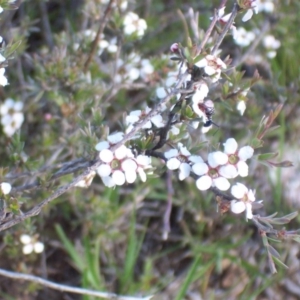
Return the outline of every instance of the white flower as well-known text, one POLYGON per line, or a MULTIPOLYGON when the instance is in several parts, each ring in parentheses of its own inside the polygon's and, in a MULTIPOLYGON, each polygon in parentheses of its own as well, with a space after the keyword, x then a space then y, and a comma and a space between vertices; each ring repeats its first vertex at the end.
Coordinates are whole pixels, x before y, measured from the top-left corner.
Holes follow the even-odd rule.
POLYGON ((279 48, 281 44, 280 41, 275 39, 274 36, 270 35, 268 35, 264 37, 263 42, 264 47, 268 50, 267 52, 267 56, 270 58, 274 58, 276 56, 276 52, 275 50, 279 48))
POLYGON ((23 249, 23 253, 26 255, 33 253, 31 252, 40 253, 44 251, 44 244, 38 241, 37 242, 37 237, 31 237, 28 235, 24 234, 20 236, 20 241, 24 244, 23 249))
POLYGON ((145 20, 140 18, 139 17, 138 15, 132 12, 128 12, 124 19, 123 23, 124 27, 124 33, 127 35, 131 35, 135 33, 138 37, 142 37, 143 36, 145 31, 147 28, 147 24, 145 20))
POLYGON ((248 176, 248 165, 246 164, 246 160, 252 157, 254 152, 253 148, 249 146, 245 146, 238 150, 238 145, 235 139, 233 138, 229 138, 224 144, 224 152, 228 157, 228 163, 219 169, 219 173, 226 178, 234 178, 238 176, 244 177, 248 176))
POLYGON ((245 22, 252 18, 254 11, 256 14, 258 13, 257 0, 244 0, 243 3, 243 7, 241 8, 248 9, 245 15, 243 16, 242 21, 245 22))
POLYGON ((228 159, 227 155, 219 151, 209 153, 208 158, 208 163, 200 162, 195 163, 192 167, 193 172, 197 175, 202 176, 197 179, 196 184, 197 188, 201 190, 207 190, 212 186, 216 186, 220 190, 224 191, 229 189, 230 185, 229 181, 223 177, 219 173, 219 169, 218 167, 227 163, 228 159))
POLYGON ((243 27, 239 27, 239 28, 235 30, 233 37, 234 40, 236 44, 242 47, 246 47, 250 45, 254 40, 255 39, 255 35, 254 32, 250 31, 246 31, 243 27))
POLYGON ((11 189, 12 188, 10 184, 5 182, 3 182, 0 184, 0 188, 3 194, 5 195, 10 193, 11 189))
POLYGON ((5 101, 0 107, 1 125, 2 123, 4 133, 9 137, 13 135, 21 126, 24 120, 24 116, 22 112, 23 107, 23 103, 19 102, 15 102, 15 101, 9 98, 5 100, 5 101))
MULTIPOLYGON (((253 218, 252 209, 253 202, 255 201, 255 192, 251 190, 247 190, 249 189, 244 185, 240 183, 236 183, 231 189, 231 193, 237 200, 232 200, 231 203, 231 211, 236 214, 238 214, 246 210, 246 217, 247 219, 251 219, 253 218)), ((258 201, 261 202, 263 201, 258 201)))
POLYGON ((202 59, 195 64, 196 66, 200 68, 204 68, 205 73, 210 76, 211 76, 212 80, 212 82, 217 82, 219 79, 221 74, 221 70, 227 68, 226 64, 219 58, 212 55, 208 55, 202 59))
POLYGON ((274 8, 275 8, 273 1, 275 0, 257 0, 256 3, 257 8, 258 12, 260 12, 264 11, 268 13, 270 13, 274 12, 274 8))
POLYGON ((142 59, 140 55, 136 52, 132 52, 128 57, 126 60, 126 62, 121 59, 118 59, 116 65, 117 63, 117 71, 118 69, 116 76, 113 78, 115 82, 119 83, 124 81, 128 82, 132 82, 140 78, 140 77, 145 80, 149 80, 150 76, 154 71, 154 68, 149 59, 142 59))
POLYGON ((0 5, 0 13, 4 12, 3 11, 3 9, 0 5))
MULTIPOLYGON (((128 127, 126 130, 127 133, 131 131, 134 126, 133 125, 144 118, 151 110, 149 107, 146 107, 146 109, 142 111, 143 110, 137 110, 130 112, 131 113, 127 116, 126 117, 126 123, 128 127)), ((164 127, 163 119, 161 115, 159 114, 157 114, 148 121, 142 128, 147 129, 151 129, 153 124, 154 126, 158 128, 164 127)))
POLYGON ((5 70, 4 68, 0 68, 0 85, 5 86, 8 84, 7 78, 4 76, 5 70))
POLYGON ((182 143, 178 143, 178 149, 171 149, 166 152, 164 154, 167 159, 167 163, 166 164, 167 168, 171 170, 175 170, 179 169, 179 180, 183 180, 189 176, 190 174, 191 168, 190 163, 194 163, 203 162, 203 160, 200 156, 192 155, 182 143))

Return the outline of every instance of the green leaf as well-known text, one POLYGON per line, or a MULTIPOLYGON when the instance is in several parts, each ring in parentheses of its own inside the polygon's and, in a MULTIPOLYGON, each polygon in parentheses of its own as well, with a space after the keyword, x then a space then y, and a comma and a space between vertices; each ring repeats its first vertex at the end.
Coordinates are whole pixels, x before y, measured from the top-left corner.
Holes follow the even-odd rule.
POLYGON ((274 152, 276 153, 266 153, 257 155, 257 157, 259 161, 263 161, 268 160, 274 158, 278 156, 278 152, 274 152))
POLYGON ((282 267, 286 269, 288 269, 290 268, 281 261, 281 260, 276 257, 272 256, 273 259, 277 265, 282 267))
POLYGON ((198 255, 194 260, 191 266, 179 292, 176 297, 175 300, 180 300, 184 299, 187 290, 190 285, 193 281, 193 278, 196 271, 201 261, 201 259, 200 261, 201 255, 198 255))

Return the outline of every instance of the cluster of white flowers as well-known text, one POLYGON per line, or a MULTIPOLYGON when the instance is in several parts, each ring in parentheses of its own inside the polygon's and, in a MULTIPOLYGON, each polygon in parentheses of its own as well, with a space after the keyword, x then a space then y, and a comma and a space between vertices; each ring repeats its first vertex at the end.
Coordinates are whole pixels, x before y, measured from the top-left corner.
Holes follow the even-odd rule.
MULTIPOLYGON (((128 5, 128 1, 126 0, 117 0, 112 3, 112 7, 116 7, 117 6, 121 11, 125 11, 127 9, 128 5)), ((110 0, 101 0, 100 2, 103 4, 107 5, 108 4, 110 0)))
POLYGON ((248 31, 244 28, 243 27, 239 27, 239 28, 235 30, 233 36, 234 42, 238 45, 242 47, 246 47, 248 46, 254 41, 255 37, 255 33, 252 31, 248 31))
POLYGON ((127 35, 132 35, 134 34, 138 36, 136 37, 142 37, 144 34, 147 28, 147 24, 145 20, 140 18, 139 17, 138 15, 132 12, 128 12, 124 18, 123 23, 124 29, 124 33, 127 35))
POLYGON ((3 183, 0 183, 0 189, 2 193, 3 194, 5 195, 10 193, 11 189, 12 188, 10 184, 5 182, 1 182, 3 183))
MULTIPOLYGON (((135 124, 144 118, 151 110, 148 106, 147 106, 145 110, 137 110, 130 112, 130 114, 126 116, 126 124, 127 126, 126 133, 130 132, 133 129, 134 125, 135 124)), ((162 116, 159 114, 157 114, 148 121, 142 128, 147 129, 151 129, 153 125, 157 128, 161 128, 164 127, 164 124, 162 116)))
POLYGON ((143 80, 147 81, 152 73, 154 72, 154 68, 149 59, 142 59, 138 53, 132 52, 128 57, 125 62, 124 60, 120 59, 117 60, 117 70, 116 74, 113 79, 117 83, 130 83, 136 80, 141 77, 143 80))
POLYGON ((42 253, 44 250, 44 245, 43 243, 38 241, 37 238, 37 236, 32 237, 26 234, 22 234, 20 237, 20 240, 23 245, 24 243, 23 249, 22 247, 23 254, 28 255, 32 253, 33 252, 38 253, 42 253))
MULTIPOLYGON (((91 42, 93 42, 96 37, 97 33, 97 31, 93 29, 90 28, 83 31, 79 32, 75 38, 77 38, 77 42, 73 42, 73 48, 76 52, 83 44, 87 44, 89 47, 91 42)), ((110 53, 116 53, 118 49, 117 42, 117 38, 115 37, 109 39, 105 37, 106 36, 102 33, 99 40, 97 54, 100 55, 102 54, 104 50, 105 50, 110 53)))
POLYGON ((256 0, 256 5, 258 12, 263 12, 263 11, 267 13, 273 13, 275 8, 274 0, 256 0))
POLYGON ((249 146, 244 146, 238 150, 238 145, 234 138, 229 138, 224 144, 224 152, 216 151, 208 154, 208 158, 206 163, 200 156, 192 155, 180 142, 178 145, 178 149, 172 149, 166 152, 165 156, 167 160, 166 166, 171 170, 179 169, 179 179, 182 180, 188 177, 191 170, 197 175, 200 176, 196 181, 197 188, 201 190, 206 190, 215 185, 220 190, 225 191, 229 189, 230 185, 228 179, 232 179, 238 176, 244 177, 248 176, 248 165, 246 164, 246 160, 252 157, 254 152, 253 148, 249 146))
POLYGON ((5 100, 5 102, 1 105, 0 106, 0 111, 1 123, 3 127, 3 130, 6 135, 10 137, 20 128, 24 120, 24 116, 22 111, 23 107, 23 103, 21 102, 16 102, 12 99, 9 98, 5 100))
POLYGON ((126 183, 133 183, 137 178, 138 173, 140 177, 143 182, 147 181, 146 180, 146 171, 152 168, 151 163, 151 157, 143 155, 139 155, 135 156, 132 151, 132 150, 123 145, 118 148, 114 151, 110 149, 113 145, 117 143, 123 139, 124 134, 120 132, 114 134, 107 137, 107 141, 103 141, 98 143, 95 147, 98 152, 99 150, 99 157, 102 163, 97 170, 98 175, 100 176, 104 184, 109 187, 113 187, 117 185, 121 186, 126 183))

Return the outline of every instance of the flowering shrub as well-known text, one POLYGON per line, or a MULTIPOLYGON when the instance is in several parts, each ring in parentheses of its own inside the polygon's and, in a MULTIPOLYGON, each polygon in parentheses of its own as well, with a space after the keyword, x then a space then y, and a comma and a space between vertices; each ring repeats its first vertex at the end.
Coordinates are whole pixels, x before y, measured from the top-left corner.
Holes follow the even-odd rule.
MULTIPOLYGON (((3 159, 0 171, 0 195, 1 199, 0 230, 5 230, 23 222, 30 222, 32 217, 41 214, 49 203, 74 187, 86 189, 85 196, 95 189, 99 195, 99 202, 108 193, 130 191, 140 188, 133 199, 137 199, 148 189, 155 191, 154 180, 167 181, 167 200, 160 232, 163 241, 172 234, 171 217, 173 194, 180 194, 182 185, 188 187, 183 194, 188 201, 181 203, 182 207, 191 205, 193 195, 214 195, 220 215, 235 217, 245 212, 245 221, 254 225, 262 239, 271 272, 276 273, 275 263, 284 266, 277 251, 270 245, 274 241, 289 240, 300 241, 298 230, 289 231, 278 226, 288 223, 298 215, 293 213, 277 217, 274 210, 268 217, 269 196, 265 189, 266 182, 260 183, 256 174, 263 172, 259 164, 280 168, 293 166, 290 161, 273 162, 278 153, 270 153, 263 147, 269 142, 268 137, 275 129, 274 124, 284 104, 280 96, 277 105, 255 102, 256 87, 263 79, 257 70, 247 77, 247 61, 256 48, 263 50, 254 63, 270 62, 276 58, 276 51, 280 51, 281 42, 269 33, 271 21, 261 31, 247 24, 263 13, 270 18, 276 9, 276 1, 238 0, 231 6, 224 1, 216 8, 208 28, 199 28, 197 14, 190 8, 189 17, 183 22, 186 29, 184 42, 180 37, 168 44, 168 53, 155 58, 145 53, 143 39, 147 37, 147 17, 143 18, 133 11, 126 1, 99 1, 103 12, 98 16, 92 0, 86 7, 86 13, 102 21, 98 28, 80 28, 69 41, 64 31, 57 33, 54 38, 48 33, 48 47, 40 49, 39 53, 30 57, 29 62, 34 70, 34 79, 28 76, 22 97, 7 98, 0 105, 0 115, 3 144, 7 149, 4 157, 9 157, 9 164, 3 159), (28 193, 37 193, 30 201, 24 200, 28 193), (257 118, 252 120, 250 114, 257 118)), ((48 245, 37 241, 37 235, 27 235, 24 227, 19 234, 24 254, 47 252, 48 245)), ((8 82, 5 70, 8 58, 17 51, 17 45, 10 54, 3 44, 0 56, 0 85, 6 86, 8 82)), ((78 216, 82 216, 77 208, 86 205, 80 200, 75 205, 78 216)), ((216 209, 211 206, 206 213, 213 215, 216 209)), ((96 217, 86 219, 90 227, 96 217)), ((6 1, 7 8, 11 8, 12 3, 6 1)), ((153 192, 152 198, 160 198, 153 192)), ((74 193, 82 192, 78 188, 74 193)))

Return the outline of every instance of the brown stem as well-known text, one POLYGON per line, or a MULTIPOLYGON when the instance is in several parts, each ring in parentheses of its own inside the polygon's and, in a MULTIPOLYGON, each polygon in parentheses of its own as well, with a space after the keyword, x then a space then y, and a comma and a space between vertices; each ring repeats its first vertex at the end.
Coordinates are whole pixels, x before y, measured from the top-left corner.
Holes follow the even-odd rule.
POLYGON ((101 19, 100 25, 97 32, 95 39, 94 39, 90 53, 84 65, 84 67, 83 71, 86 72, 93 57, 96 51, 99 40, 108 21, 108 18, 112 10, 112 4, 113 4, 115 0, 110 0, 109 4, 108 4, 103 16, 102 21, 101 19))
POLYGON ((238 7, 237 3, 235 3, 232 10, 230 18, 226 24, 223 30, 219 36, 212 50, 211 54, 214 55, 218 49, 221 44, 227 33, 231 27, 233 23, 238 11, 238 7))

